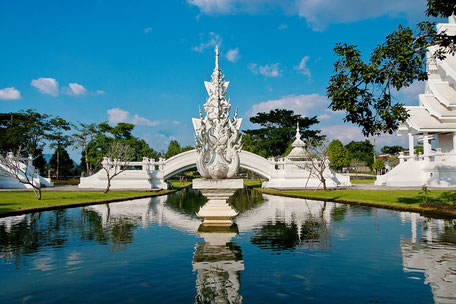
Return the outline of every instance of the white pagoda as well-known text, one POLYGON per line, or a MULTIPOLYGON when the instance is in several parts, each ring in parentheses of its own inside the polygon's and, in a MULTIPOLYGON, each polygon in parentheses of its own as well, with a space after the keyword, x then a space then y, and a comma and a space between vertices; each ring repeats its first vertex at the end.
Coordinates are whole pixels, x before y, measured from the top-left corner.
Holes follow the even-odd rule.
MULTIPOLYGON (((456 186, 456 57, 450 54, 447 55, 445 60, 434 59, 432 54, 437 50, 438 45, 428 48, 427 72, 428 76, 424 94, 419 94, 419 105, 406 107, 410 116, 406 122, 399 127, 397 135, 409 137, 409 155, 399 154, 400 163, 391 171, 384 175, 377 177, 376 185, 397 186, 415 186, 452 187, 456 186), (415 139, 423 144, 423 153, 416 154, 414 145, 415 139)), ((449 35, 456 35, 456 19, 454 15, 449 18, 449 23, 436 24, 439 32, 445 31, 449 35)))
POLYGON ((308 157, 308 153, 305 148, 305 143, 302 141, 300 132, 299 127, 299 121, 297 124, 295 140, 291 145, 293 148, 289 154, 288 153, 287 158, 292 159, 304 159, 308 157))

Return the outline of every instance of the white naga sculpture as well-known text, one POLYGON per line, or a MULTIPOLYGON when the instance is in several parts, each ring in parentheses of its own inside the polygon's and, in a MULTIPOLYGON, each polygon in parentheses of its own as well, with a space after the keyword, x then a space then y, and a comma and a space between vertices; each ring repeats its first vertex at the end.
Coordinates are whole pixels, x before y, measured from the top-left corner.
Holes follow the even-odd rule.
POLYGON ((226 98, 229 82, 225 82, 219 66, 219 52, 218 45, 215 49, 216 54, 215 67, 211 77, 211 82, 204 82, 209 97, 203 107, 207 117, 203 117, 200 108, 200 119, 192 119, 195 131, 195 145, 197 152, 196 167, 203 178, 193 179, 193 188, 198 189, 208 198, 208 202, 201 208, 197 215, 204 218, 203 226, 229 226, 234 223, 230 220, 238 214, 229 204, 227 200, 238 189, 243 188, 243 179, 229 179, 237 173, 240 164, 239 155, 242 146, 239 131, 242 120, 237 118, 237 109, 231 121, 229 115, 231 104, 226 98))
POLYGON ((215 67, 211 77, 211 82, 204 82, 207 91, 209 95, 203 109, 207 116, 203 118, 200 108, 200 119, 193 118, 193 124, 195 131, 195 144, 198 154, 196 163, 198 171, 203 178, 212 179, 223 179, 233 177, 237 172, 239 168, 239 153, 242 146, 239 131, 242 119, 237 119, 237 108, 232 120, 230 120, 229 113, 231 107, 229 99, 226 99, 226 95, 229 84, 224 78, 219 67, 219 51, 217 46, 215 50, 216 54, 215 67))

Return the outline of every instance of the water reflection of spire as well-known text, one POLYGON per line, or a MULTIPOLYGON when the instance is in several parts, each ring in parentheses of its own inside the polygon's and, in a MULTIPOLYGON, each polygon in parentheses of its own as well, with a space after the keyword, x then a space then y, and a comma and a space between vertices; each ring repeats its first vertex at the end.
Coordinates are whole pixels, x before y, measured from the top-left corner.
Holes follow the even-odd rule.
POLYGON ((238 233, 231 231, 224 231, 212 232, 208 231, 199 233, 200 237, 204 238, 204 242, 197 243, 192 264, 193 266, 193 271, 197 271, 195 303, 242 303, 242 297, 239 293, 241 284, 240 279, 241 278, 240 271, 244 270, 244 263, 240 246, 230 240, 238 233))

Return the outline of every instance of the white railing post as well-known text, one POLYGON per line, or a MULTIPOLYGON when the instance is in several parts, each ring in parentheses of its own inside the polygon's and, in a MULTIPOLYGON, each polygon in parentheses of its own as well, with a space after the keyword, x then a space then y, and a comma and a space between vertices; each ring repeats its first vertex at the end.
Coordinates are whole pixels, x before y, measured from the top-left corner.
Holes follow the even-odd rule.
POLYGON ((405 157, 403 152, 399 152, 399 158, 398 156, 399 160, 400 165, 401 164, 405 162, 405 157))
POLYGON ((110 164, 111 162, 109 158, 107 157, 103 157, 102 165, 105 170, 110 170, 110 164))
POLYGON ((142 170, 144 171, 148 171, 149 169, 149 159, 147 157, 143 157, 142 160, 142 170))

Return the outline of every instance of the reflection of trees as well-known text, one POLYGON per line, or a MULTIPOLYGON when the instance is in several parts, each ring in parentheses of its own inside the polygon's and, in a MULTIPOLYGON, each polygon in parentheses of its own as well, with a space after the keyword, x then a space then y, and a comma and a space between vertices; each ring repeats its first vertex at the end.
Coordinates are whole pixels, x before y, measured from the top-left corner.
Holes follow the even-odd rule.
POLYGON ((348 205, 342 204, 341 205, 335 206, 332 208, 331 213, 331 217, 332 221, 336 222, 340 222, 344 220, 349 208, 348 209, 348 205))
POLYGON ((67 210, 59 210, 25 215, 21 221, 15 223, 10 227, 0 224, 0 253, 5 260, 13 260, 18 268, 21 261, 25 262, 26 256, 37 252, 44 247, 59 247, 64 246, 69 243, 71 234, 77 235, 80 240, 95 241, 104 244, 110 243, 113 252, 120 250, 133 241, 133 234, 136 224, 127 218, 119 218, 108 220, 108 224, 103 226, 102 217, 93 211, 82 209, 79 216, 74 210, 69 209, 67 210))
MULTIPOLYGON (((169 195, 166 204, 173 209, 192 216, 195 216, 199 209, 208 201, 199 191, 191 189, 185 189, 183 190, 169 195)), ((249 188, 244 188, 235 192, 235 193, 228 201, 239 213, 254 208, 263 202, 262 194, 249 188)))
POLYGON ((287 223, 282 220, 269 221, 260 228, 255 231, 251 239, 251 243, 257 245, 261 248, 275 251, 292 250, 296 249, 297 247, 312 248, 329 248, 329 223, 325 218, 324 214, 326 209, 326 203, 324 203, 322 207, 319 215, 312 215, 310 212, 303 215, 301 218, 293 217, 291 222, 287 223))
POLYGON ((245 187, 245 188, 239 190, 235 192, 233 196, 228 199, 229 203, 239 212, 243 212, 254 208, 263 203, 263 197, 261 193, 250 188, 245 187))
POLYGON ((302 222, 300 230, 295 222, 288 224, 281 221, 276 221, 275 223, 269 222, 256 231, 255 232, 251 239, 251 243, 257 245, 261 248, 275 250, 273 251, 293 250, 297 247, 314 248, 325 248, 329 247, 329 232, 326 222, 319 218, 315 218, 311 217, 302 222))
POLYGON ((41 247, 48 246, 54 247, 64 245, 68 240, 68 232, 73 222, 68 216, 64 210, 57 211, 49 212, 48 216, 42 216, 42 213, 35 213, 25 216, 22 221, 16 223, 7 230, 5 225, 0 225, 0 251, 4 259, 15 261, 16 266, 18 266, 23 256, 37 252, 41 247))
POLYGON ((173 209, 179 211, 179 213, 184 213, 192 216, 196 216, 196 214, 199 210, 208 200, 202 195, 200 191, 190 189, 186 188, 178 192, 168 195, 168 198, 166 204, 173 209))

